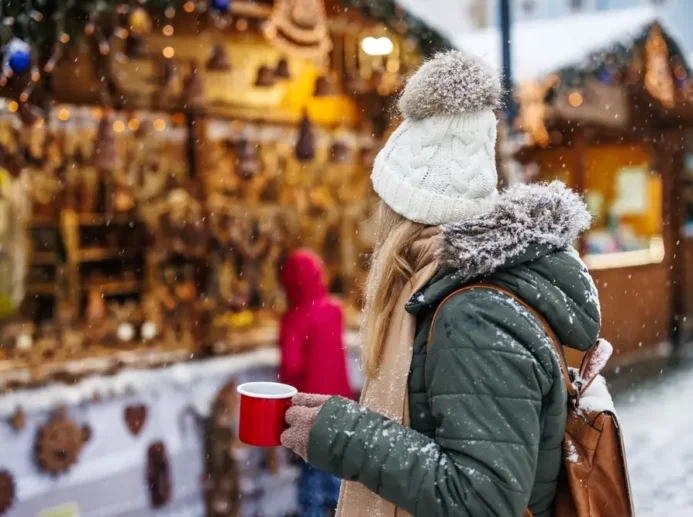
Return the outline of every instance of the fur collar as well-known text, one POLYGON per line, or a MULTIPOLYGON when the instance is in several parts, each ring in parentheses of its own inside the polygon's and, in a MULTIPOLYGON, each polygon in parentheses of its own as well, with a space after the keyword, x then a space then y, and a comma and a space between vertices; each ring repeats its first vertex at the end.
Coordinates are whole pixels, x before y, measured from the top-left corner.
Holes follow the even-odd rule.
POLYGON ((581 197, 558 181, 547 184, 519 184, 510 187, 500 195, 486 214, 464 221, 441 226, 441 246, 438 252, 439 259, 443 265, 456 270, 463 281, 477 277, 489 275, 521 255, 533 244, 552 250, 565 248, 571 245, 579 235, 590 226, 591 217, 581 197))

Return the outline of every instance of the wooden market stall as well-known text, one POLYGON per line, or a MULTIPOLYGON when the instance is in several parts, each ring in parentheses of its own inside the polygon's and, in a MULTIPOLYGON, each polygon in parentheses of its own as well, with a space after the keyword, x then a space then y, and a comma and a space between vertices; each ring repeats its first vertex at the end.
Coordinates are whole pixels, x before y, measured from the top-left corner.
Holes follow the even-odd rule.
POLYGON ((18 3, 0 0, 0 14, 6 25, 0 83, 0 316, 0 439, 11 454, 0 459, 0 487, 19 487, 18 492, 0 493, 0 516, 36 515, 54 505, 65 514, 142 515, 161 506, 184 515, 284 515, 285 492, 294 480, 282 456, 247 451, 234 439, 235 382, 275 376, 277 320, 284 306, 277 275, 283 258, 296 247, 309 246, 323 256, 332 292, 342 297, 348 316, 361 304, 358 286, 372 242, 366 219, 374 203, 368 178, 372 161, 391 123, 387 113, 406 73, 447 42, 390 0, 363 7, 350 0, 99 0, 18 3), (66 442, 42 440, 58 433, 66 442), (229 455, 206 463, 206 455, 229 455))
POLYGON ((679 343, 684 337, 686 321, 693 313, 691 276, 693 263, 690 259, 691 239, 684 234, 684 184, 686 176, 684 141, 693 124, 693 86, 690 69, 678 47, 659 23, 651 22, 632 39, 594 52, 577 65, 563 68, 541 79, 520 85, 517 95, 521 112, 516 125, 525 135, 525 142, 515 156, 522 164, 526 175, 538 181, 561 180, 582 193, 594 218, 592 229, 576 244, 600 291, 604 336, 611 340, 621 358, 654 352, 662 342, 679 343))

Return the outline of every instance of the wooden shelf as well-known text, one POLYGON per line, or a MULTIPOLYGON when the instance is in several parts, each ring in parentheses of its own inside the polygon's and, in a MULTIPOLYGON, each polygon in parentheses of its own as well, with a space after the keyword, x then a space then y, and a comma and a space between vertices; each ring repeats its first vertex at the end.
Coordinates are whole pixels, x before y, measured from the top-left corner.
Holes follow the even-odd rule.
POLYGON ((115 281, 108 281, 101 283, 86 283, 82 286, 82 290, 87 291, 94 289, 101 291, 105 295, 118 295, 141 292, 142 284, 139 280, 117 280, 115 281))
POLYGON ((123 260, 136 257, 137 253, 133 251, 123 251, 118 249, 108 248, 81 248, 77 254, 77 262, 81 263, 90 262, 97 262, 109 260, 123 260))
POLYGON ((58 228, 58 220, 46 217, 32 217, 28 222, 28 228, 58 228))
POLYGON ((26 289, 26 294, 28 295, 55 296, 56 292, 56 284, 53 282, 40 282, 36 283, 31 283, 27 284, 26 289))
POLYGON ((141 220, 125 215, 117 215, 112 217, 99 213, 80 213, 78 216, 79 225, 84 226, 104 226, 117 225, 138 224, 141 220))

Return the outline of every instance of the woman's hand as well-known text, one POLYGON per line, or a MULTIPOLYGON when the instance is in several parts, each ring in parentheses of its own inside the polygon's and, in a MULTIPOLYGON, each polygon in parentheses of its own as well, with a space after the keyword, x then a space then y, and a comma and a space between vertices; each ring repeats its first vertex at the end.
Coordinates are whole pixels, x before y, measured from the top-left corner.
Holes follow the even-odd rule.
POLYGON ((307 453, 310 431, 315 422, 322 407, 331 396, 300 393, 292 398, 292 405, 288 410, 285 417, 285 421, 289 427, 285 430, 281 436, 281 442, 283 446, 291 450, 303 459, 307 461, 307 453))

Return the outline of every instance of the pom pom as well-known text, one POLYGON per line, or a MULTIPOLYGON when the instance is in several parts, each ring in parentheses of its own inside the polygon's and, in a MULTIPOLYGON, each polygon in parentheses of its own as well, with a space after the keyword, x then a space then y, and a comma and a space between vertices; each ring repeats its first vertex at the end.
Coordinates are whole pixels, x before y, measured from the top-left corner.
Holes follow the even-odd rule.
POLYGON ((451 116, 488 110, 494 110, 500 107, 502 91, 499 75, 487 64, 478 58, 459 51, 451 51, 437 54, 433 59, 427 62, 409 79, 399 100, 399 109, 404 117, 416 121, 438 115, 451 116))

